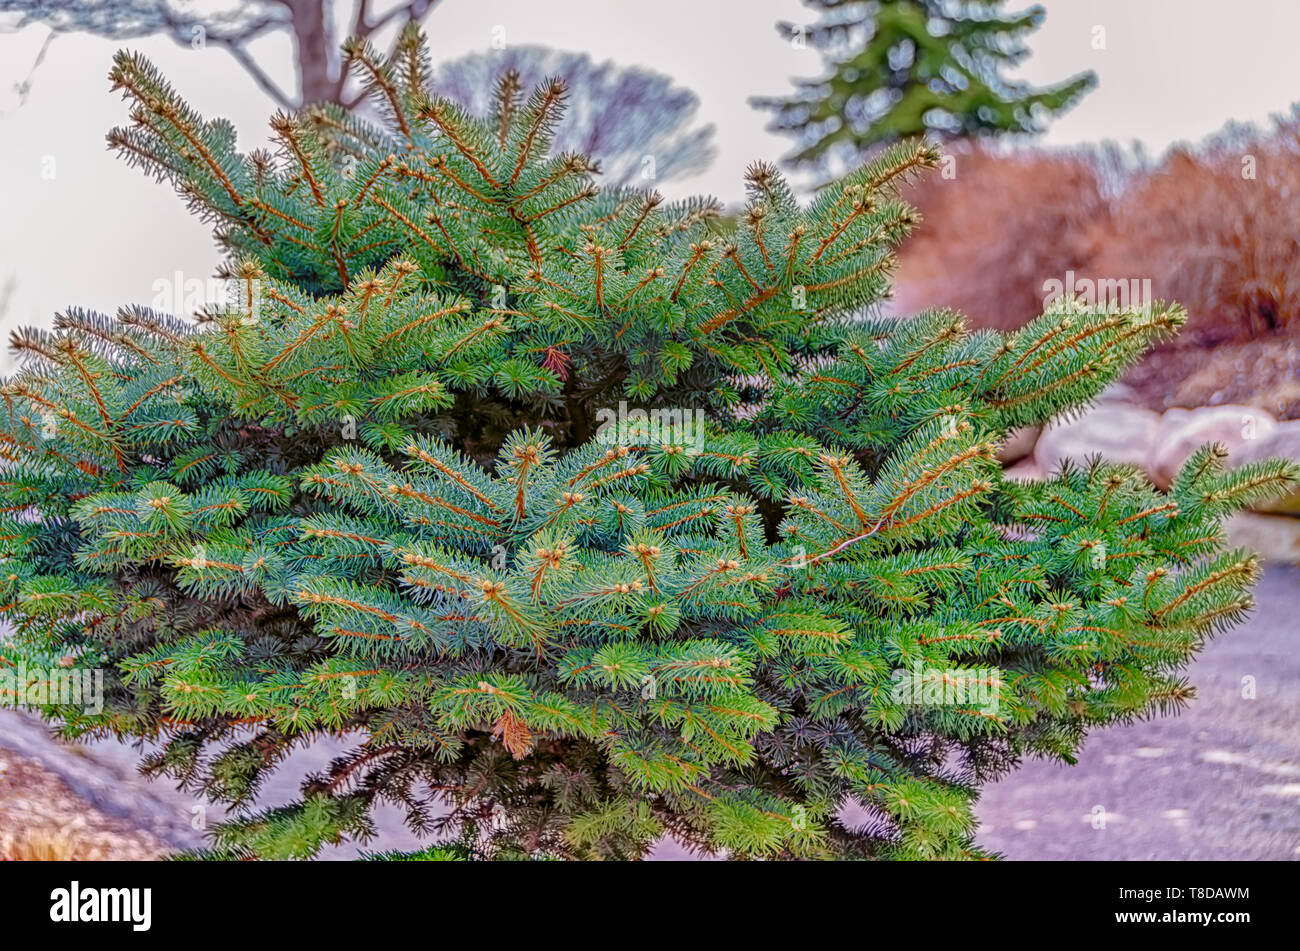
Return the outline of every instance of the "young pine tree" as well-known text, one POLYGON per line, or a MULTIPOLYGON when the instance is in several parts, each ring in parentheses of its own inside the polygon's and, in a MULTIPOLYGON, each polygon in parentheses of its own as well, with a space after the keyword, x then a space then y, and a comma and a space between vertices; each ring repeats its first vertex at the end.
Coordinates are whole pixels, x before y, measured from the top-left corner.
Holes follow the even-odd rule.
POLYGON ((207 857, 311 857, 326 843, 369 837, 375 804, 398 803, 432 846, 415 858, 642 857, 662 837, 738 858, 977 858, 971 807, 981 784, 1031 754, 1070 759, 1089 727, 1174 709, 1192 694, 1180 671, 1206 639, 1247 612, 1258 558, 1223 548, 1220 521, 1237 507, 1292 484, 1297 472, 1280 461, 1227 470, 1220 448, 1201 449, 1162 495, 1131 468, 1097 462, 1028 486, 1004 482, 994 457, 1008 429, 1078 408, 1183 318, 1176 306, 1098 313, 1065 301, 1014 335, 974 332, 952 311, 887 322, 854 316, 887 293, 892 249, 914 222, 896 187, 937 160, 929 145, 896 145, 802 207, 772 167, 753 166, 744 216, 727 229, 708 200, 666 205, 656 194, 598 190, 586 158, 547 152, 565 90, 547 82, 525 99, 505 76, 492 115, 474 118, 428 92, 422 41, 410 32, 390 61, 357 44, 347 53, 388 118, 377 127, 331 108, 273 119, 280 155, 237 153, 230 124, 199 118, 138 55, 119 54, 111 79, 132 100, 131 126, 110 135, 114 148, 174 185, 216 227, 240 301, 189 320, 132 307, 111 318, 73 311, 12 341, 26 366, 2 385, 6 662, 32 671, 94 666, 107 671, 103 710, 47 704, 66 735, 145 738, 157 744, 142 766, 235 810, 212 834, 207 857), (355 751, 302 781, 300 802, 259 812, 257 790, 291 750, 323 734, 358 736, 355 751))
POLYGON ((1002 11, 1005 0, 803 0, 824 14, 811 27, 779 26, 788 39, 811 43, 829 60, 827 76, 799 81, 797 92, 788 97, 754 99, 754 104, 775 114, 769 128, 795 137, 796 147, 789 159, 794 165, 851 165, 868 149, 923 134, 942 139, 1040 131, 1045 120, 1071 107, 1096 84, 1090 71, 1038 90, 1003 75, 1027 57, 1026 35, 1040 26, 1045 13, 1039 5, 1014 14, 1002 11))

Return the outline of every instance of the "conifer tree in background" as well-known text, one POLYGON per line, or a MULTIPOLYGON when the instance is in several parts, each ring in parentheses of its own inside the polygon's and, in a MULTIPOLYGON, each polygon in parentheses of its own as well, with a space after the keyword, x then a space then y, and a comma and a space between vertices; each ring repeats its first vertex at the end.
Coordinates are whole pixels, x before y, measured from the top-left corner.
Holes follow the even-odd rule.
POLYGON ((977 858, 972 805, 981 784, 1035 753, 1070 760, 1087 728, 1176 708, 1192 694, 1179 672, 1208 637, 1247 612, 1258 558, 1224 548, 1220 522, 1237 507, 1293 485, 1298 472, 1280 460, 1229 470, 1218 447, 1201 449, 1162 495, 1132 468, 1097 462, 1028 486, 1004 482, 994 457, 1007 429, 1077 408, 1183 319, 1175 305, 1096 313, 1066 300, 1014 335, 972 331, 948 310, 890 324, 848 317, 887 292, 893 250, 913 221, 895 189, 938 159, 931 145, 895 145, 801 208, 776 170, 753 166, 746 212, 728 229, 709 200, 666 205, 656 194, 598 190, 585 157, 547 153, 565 93, 549 82, 524 99, 506 82, 490 115, 476 118, 428 93, 422 43, 412 30, 389 62, 361 44, 347 51, 390 120, 380 129, 331 107, 273 120, 281 155, 237 153, 230 124, 202 119, 137 55, 119 54, 111 78, 132 102, 131 126, 110 136, 121 153, 169 181, 217 227, 240 302, 191 322, 133 306, 113 318, 73 311, 12 341, 26 367, 3 384, 5 617, 15 629, 0 656, 29 670, 107 669, 103 711, 52 702, 44 710, 70 736, 146 737, 160 745, 143 767, 236 810, 212 832, 208 858, 309 857, 327 843, 369 837, 373 806, 395 802, 431 844, 413 858, 642 857, 663 837, 734 857, 977 858), (291 750, 320 735, 359 732, 356 750, 302 781, 300 802, 259 812, 257 790, 291 750))
POLYGON ((1003 13, 1004 0, 803 0, 824 15, 812 26, 778 25, 788 39, 809 43, 825 53, 829 68, 828 76, 797 81, 798 92, 786 98, 754 98, 754 105, 775 112, 770 129, 794 136, 797 146, 788 159, 794 165, 851 164, 872 147, 922 135, 943 139, 991 134, 1040 132, 1045 120, 1071 107, 1096 84, 1091 71, 1039 90, 1003 75, 1029 55, 1024 38, 1044 21, 1041 5, 1016 13, 1003 13))

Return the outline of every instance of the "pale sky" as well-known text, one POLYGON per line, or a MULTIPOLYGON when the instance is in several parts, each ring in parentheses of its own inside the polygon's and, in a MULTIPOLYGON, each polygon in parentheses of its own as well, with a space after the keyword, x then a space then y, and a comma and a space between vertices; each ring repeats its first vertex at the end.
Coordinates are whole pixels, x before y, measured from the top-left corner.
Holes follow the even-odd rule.
MULTIPOLYGON (((11 86, 25 76, 48 31, 35 25, 17 34, 0 34, 0 299, 10 278, 16 282, 0 325, 5 337, 15 324, 48 324, 52 314, 70 304, 110 311, 123 303, 150 303, 153 283, 179 270, 187 277, 209 277, 218 259, 206 226, 190 216, 174 193, 107 153, 103 136, 126 118, 125 104, 109 93, 106 77, 116 42, 84 36, 62 36, 53 43, 21 108, 11 86)), ((1262 122, 1300 98, 1300 60, 1294 38, 1300 35, 1300 2, 1289 0, 1043 0, 1047 22, 1031 39, 1033 54, 1019 76, 1035 83, 1052 82, 1089 68, 1098 74, 1101 86, 1051 128, 1043 142, 1062 145, 1112 140, 1126 146, 1138 140, 1154 155, 1175 141, 1201 138, 1231 119, 1262 122), (1104 49, 1097 49, 1097 27, 1104 30, 1104 49)), ((663 187, 671 196, 708 191, 731 203, 743 197, 742 170, 754 158, 777 159, 788 150, 788 140, 764 131, 765 116, 747 105, 749 95, 787 92, 789 77, 820 73, 821 59, 813 49, 794 50, 773 29, 778 20, 808 22, 813 14, 796 0, 442 0, 425 22, 436 59, 488 47, 494 27, 504 27, 506 43, 533 43, 589 52, 594 58, 652 67, 697 92, 703 120, 715 123, 719 154, 711 169, 696 178, 663 187)), ((200 112, 231 118, 246 149, 263 143, 272 104, 220 49, 192 50, 158 37, 126 43, 148 55, 200 112)), ((257 51, 263 64, 283 61, 286 48, 273 41, 257 51)))

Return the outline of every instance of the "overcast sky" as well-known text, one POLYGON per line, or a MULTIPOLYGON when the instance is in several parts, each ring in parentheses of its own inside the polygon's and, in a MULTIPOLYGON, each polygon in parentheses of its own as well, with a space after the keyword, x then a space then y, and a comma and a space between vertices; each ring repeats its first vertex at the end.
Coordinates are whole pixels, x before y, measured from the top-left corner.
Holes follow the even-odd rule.
MULTIPOLYGON (((35 25, 17 34, 0 35, 0 290, 15 280, 0 330, 21 323, 47 323, 54 311, 73 304, 111 311, 122 303, 151 301, 153 282, 181 270, 187 277, 208 277, 218 259, 206 227, 189 216, 173 193, 107 153, 103 134, 125 120, 125 105, 109 93, 106 75, 117 42, 67 35, 54 41, 21 107, 10 87, 25 76, 48 31, 35 25)), ((1300 2, 1289 0, 1044 0, 1046 23, 1031 39, 1033 54, 1019 75, 1043 84, 1092 68, 1101 86, 1049 130, 1047 143, 1139 142, 1156 154, 1175 141, 1201 138, 1231 119, 1262 122, 1300 98, 1300 2)), ((773 29, 778 20, 808 21, 811 12, 796 0, 443 0, 425 22, 436 59, 488 47, 494 27, 504 28, 506 43, 539 43, 660 70, 699 94, 702 119, 716 124, 719 156, 709 171, 667 192, 708 191, 732 203, 742 197, 742 169, 755 158, 779 159, 789 142, 764 130, 765 117, 746 105, 749 95, 784 93, 790 77, 818 74, 822 64, 816 51, 792 49, 773 29)), ((237 125, 245 149, 262 143, 272 104, 220 49, 189 50, 160 37, 130 43, 154 60, 201 113, 226 115, 237 125)), ((287 47, 274 40, 258 50, 263 63, 285 62, 287 47)))

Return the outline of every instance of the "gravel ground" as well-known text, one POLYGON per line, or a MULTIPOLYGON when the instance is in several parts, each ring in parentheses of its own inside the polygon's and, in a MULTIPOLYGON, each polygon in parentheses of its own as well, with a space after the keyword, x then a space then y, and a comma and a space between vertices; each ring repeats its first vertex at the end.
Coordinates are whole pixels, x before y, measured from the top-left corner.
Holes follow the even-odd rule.
MULTIPOLYGON (((1199 695, 1180 715, 1097 731, 1088 740, 1075 767, 1033 760, 986 790, 978 809, 982 825, 978 841, 1012 859, 1294 859, 1300 855, 1300 621, 1296 611, 1300 569, 1270 568, 1257 591, 1258 608, 1245 625, 1213 640, 1189 671, 1199 695)), ((147 858, 197 843, 195 800, 163 783, 145 781, 132 772, 137 751, 111 742, 71 748, 51 741, 40 724, 20 712, 0 710, 0 844, 36 829, 63 831, 84 844, 87 857, 147 858)), ((294 798, 303 773, 323 767, 348 744, 331 741, 298 751, 268 785, 263 800, 271 806, 294 798)), ((376 815, 381 836, 366 849, 414 848, 417 843, 391 807, 376 815)), ((329 849, 322 858, 347 860, 359 852, 354 845, 329 849)), ((672 842, 664 842, 654 857, 671 860, 684 854, 672 842)), ((222 813, 207 806, 203 820, 216 822, 222 813)))
POLYGON ((169 844, 139 827, 133 818, 107 814, 89 803, 75 792, 60 776, 37 761, 6 750, 0 750, 0 858, 16 860, 51 859, 97 860, 102 859, 147 860, 158 859, 172 850, 169 844))

